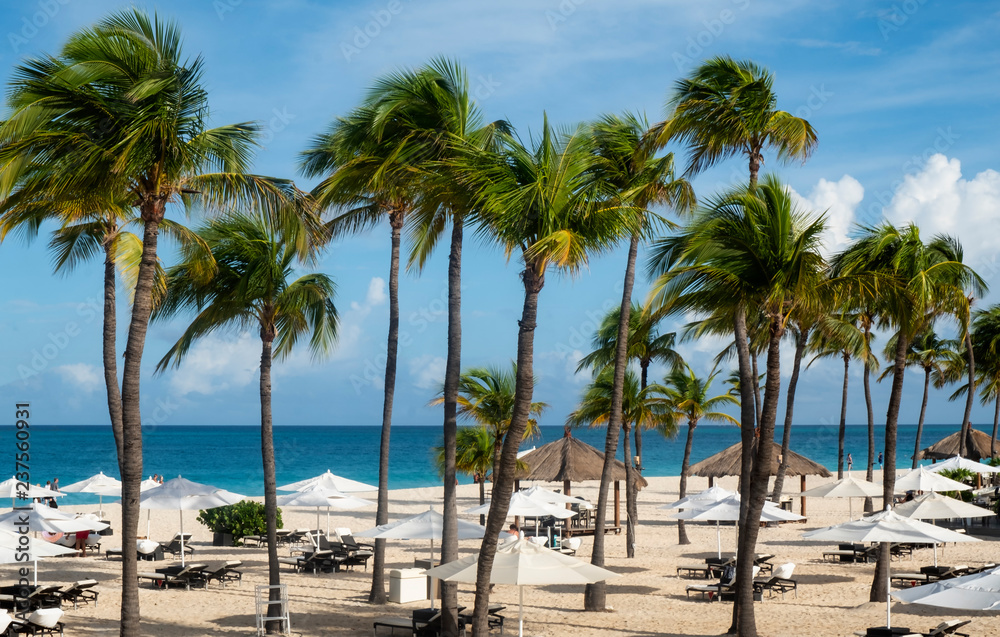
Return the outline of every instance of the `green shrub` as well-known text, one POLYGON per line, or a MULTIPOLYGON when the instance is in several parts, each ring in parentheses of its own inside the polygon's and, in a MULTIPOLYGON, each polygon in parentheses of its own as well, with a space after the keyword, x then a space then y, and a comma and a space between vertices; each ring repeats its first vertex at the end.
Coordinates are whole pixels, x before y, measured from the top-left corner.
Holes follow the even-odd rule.
MULTIPOLYGON (((246 500, 235 504, 199 511, 197 521, 203 524, 214 533, 224 533, 233 535, 233 546, 240 546, 242 538, 249 535, 265 535, 267 531, 264 504, 252 501, 246 500)), ((283 524, 280 507, 277 511, 277 527, 281 528, 283 524)))

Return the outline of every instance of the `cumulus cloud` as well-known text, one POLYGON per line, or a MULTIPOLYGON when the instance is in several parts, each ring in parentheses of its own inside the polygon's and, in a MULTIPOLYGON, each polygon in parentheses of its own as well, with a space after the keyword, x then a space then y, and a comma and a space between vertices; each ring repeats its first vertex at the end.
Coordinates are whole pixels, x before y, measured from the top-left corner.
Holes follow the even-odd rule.
POLYGON ((260 360, 260 340, 245 332, 235 339, 227 339, 217 336, 209 336, 197 342, 188 352, 180 366, 170 377, 170 387, 181 396, 191 393, 196 393, 206 395, 233 388, 243 387, 255 380, 260 360))
POLYGON ((75 363, 55 367, 54 371, 60 375, 64 380, 74 385, 81 390, 90 393, 100 388, 103 384, 103 373, 95 366, 83 363, 75 363))
POLYGON ((373 308, 385 303, 387 299, 385 288, 386 284, 385 280, 379 277, 373 277, 370 281, 364 302, 352 301, 350 305, 351 310, 355 312, 362 318, 366 316, 371 312, 373 308))
POLYGON ((823 252, 828 256, 844 249, 849 243, 849 235, 856 220, 856 211, 864 196, 864 187, 852 176, 844 175, 838 181, 820 180, 807 196, 803 196, 791 189, 791 193, 797 204, 804 210, 826 214, 826 230, 823 237, 823 252))
POLYGON ((424 355, 411 360, 409 364, 414 386, 420 389, 440 390, 444 380, 446 361, 443 357, 430 355, 424 355))

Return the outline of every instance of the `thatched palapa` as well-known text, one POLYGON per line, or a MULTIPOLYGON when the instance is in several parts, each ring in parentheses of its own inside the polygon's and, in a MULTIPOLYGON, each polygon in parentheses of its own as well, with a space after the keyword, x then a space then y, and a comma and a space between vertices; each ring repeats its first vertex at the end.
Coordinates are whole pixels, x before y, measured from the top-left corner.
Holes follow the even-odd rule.
MULTIPOLYGON (((714 478, 726 476, 739 476, 741 471, 741 455, 742 443, 738 443, 691 466, 690 475, 714 478)), ((831 473, 823 466, 801 455, 789 450, 788 455, 788 464, 786 468, 786 475, 818 475, 822 477, 830 477, 831 473)), ((772 442, 774 447, 772 453, 770 475, 777 475, 781 451, 781 445, 772 442)))
MULTIPOLYGON (((960 431, 944 438, 919 452, 917 456, 918 460, 922 459, 943 460, 959 455, 960 439, 960 431)), ((978 461, 984 458, 989 458, 992 438, 989 434, 970 428, 970 436, 967 441, 965 457, 971 460, 978 461)))
MULTIPOLYGON (((594 447, 571 436, 565 436, 522 456, 520 460, 527 466, 527 470, 518 472, 515 477, 520 480, 532 480, 548 482, 580 482, 590 480, 600 480, 603 469, 604 454, 594 447)), ((613 466, 612 481, 624 481, 626 477, 625 464, 617 459, 613 466)), ((638 489, 647 486, 647 481, 636 472, 638 489)))

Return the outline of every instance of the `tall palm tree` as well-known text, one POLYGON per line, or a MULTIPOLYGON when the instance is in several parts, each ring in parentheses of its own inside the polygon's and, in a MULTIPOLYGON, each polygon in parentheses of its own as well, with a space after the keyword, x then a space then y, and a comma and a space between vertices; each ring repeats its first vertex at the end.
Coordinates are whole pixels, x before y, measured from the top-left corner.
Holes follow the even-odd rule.
MULTIPOLYGON (((866 406, 867 426, 867 456, 866 481, 873 482, 874 476, 875 450, 875 435, 874 412, 870 382, 871 372, 877 370, 879 366, 878 359, 873 353, 872 344, 874 340, 874 335, 872 331, 874 323, 874 313, 871 309, 869 304, 862 303, 857 314, 859 327, 862 331, 865 351, 863 374, 863 387, 866 406)), ((864 501, 864 512, 869 513, 874 511, 873 499, 867 496, 864 501)))
POLYGON ((653 308, 673 313, 691 311, 707 316, 724 316, 732 320, 741 374, 741 437, 745 454, 741 471, 747 471, 742 483, 748 486, 746 513, 740 523, 736 586, 738 609, 734 611, 735 626, 730 630, 744 637, 756 637, 752 590, 752 563, 769 476, 774 428, 780 388, 780 344, 789 316, 805 293, 821 284, 814 276, 823 260, 818 248, 824 219, 811 217, 796 209, 785 186, 770 175, 760 184, 727 192, 713 199, 683 233, 659 241, 654 249, 655 262, 669 266, 655 281, 648 301, 653 308), (765 316, 768 336, 765 385, 759 428, 755 430, 752 407, 749 341, 747 331, 747 312, 752 310, 765 316))
POLYGON ((993 305, 975 313, 972 325, 972 341, 976 357, 981 399, 984 405, 991 401, 995 402, 994 417, 990 453, 991 458, 997 457, 997 435, 1000 422, 1000 305, 993 305))
MULTIPOLYGON (((8 91, 9 118, 0 127, 0 199, 19 193, 25 200, 66 201, 86 193, 108 201, 128 201, 143 221, 141 250, 121 380, 123 545, 134 543, 139 519, 139 485, 142 479, 142 440, 140 408, 141 361, 153 300, 158 234, 167 210, 175 204, 214 211, 235 204, 258 207, 270 214, 300 213, 302 209, 288 202, 300 200, 291 182, 248 174, 259 129, 254 122, 207 128, 208 98, 201 82, 203 59, 184 59, 178 25, 134 8, 115 13, 71 35, 58 55, 28 59, 16 69, 8 91)), ((124 553, 120 633, 124 637, 137 637, 140 629, 136 555, 124 553)))
POLYGON ((532 148, 526 147, 513 137, 505 135, 503 152, 482 154, 461 172, 461 181, 474 191, 489 234, 499 242, 509 257, 518 253, 525 267, 520 276, 524 290, 524 302, 518 332, 517 370, 513 416, 502 448, 500 464, 494 479, 493 495, 478 564, 474 621, 474 634, 486 636, 490 573, 499 535, 506 517, 513 486, 516 452, 530 415, 533 379, 533 340, 537 319, 538 297, 550 267, 574 273, 586 264, 590 253, 608 249, 616 242, 633 234, 639 228, 634 218, 602 205, 593 176, 594 155, 591 139, 582 128, 559 137, 545 119, 539 138, 532 148))
MULTIPOLYGON (((641 303, 633 301, 629 315, 629 328, 627 358, 637 363, 640 369, 640 389, 647 387, 649 367, 654 363, 659 363, 671 367, 683 362, 675 348, 676 332, 659 333, 660 317, 647 312, 641 303)), ((595 374, 609 366, 613 367, 617 350, 617 337, 620 315, 620 308, 613 308, 602 319, 592 340, 592 351, 583 357, 578 364, 576 372, 591 368, 595 374)), ((635 466, 641 473, 642 443, 642 428, 638 426, 635 430, 635 466)))
MULTIPOLYGON (((966 303, 965 290, 966 285, 980 294, 985 288, 985 282, 960 260, 961 251, 955 240, 948 237, 937 237, 927 244, 923 241, 916 226, 910 225, 899 228, 886 224, 864 228, 855 243, 833 260, 834 275, 854 284, 858 298, 866 298, 873 308, 881 323, 896 330, 896 346, 893 358, 893 382, 886 416, 883 485, 883 500, 891 501, 895 485, 896 437, 907 351, 914 338, 926 328, 937 314, 959 312, 966 303)), ((889 573, 889 551, 887 545, 880 551, 870 594, 870 601, 885 602, 889 573)))
MULTIPOLYGON (((649 428, 659 428, 667 437, 676 434, 676 425, 664 397, 665 389, 657 384, 640 387, 640 381, 631 370, 625 370, 620 421, 624 437, 625 459, 626 468, 632 464, 631 443, 630 437, 632 429, 649 428)), ((577 408, 567 418, 567 427, 586 426, 611 426, 611 415, 614 391, 614 367, 608 366, 603 369, 586 389, 577 408)), ((635 530, 636 521, 632 508, 626 506, 626 536, 627 558, 634 558, 635 530)))
MULTIPOLYGON (((718 373, 713 370, 706 378, 700 378, 687 364, 674 368, 664 379, 666 397, 674 419, 678 421, 682 419, 687 422, 687 435, 682 462, 679 486, 679 497, 683 498, 687 495, 686 491, 695 429, 701 421, 728 423, 739 426, 739 421, 724 412, 714 410, 727 405, 739 406, 739 401, 729 393, 709 397, 711 385, 718 373)), ((682 545, 691 544, 686 533, 685 522, 681 519, 678 523, 678 543, 682 545)))
POLYGON ((808 121, 776 108, 777 99, 773 89, 774 77, 768 70, 748 60, 737 60, 724 56, 708 60, 686 77, 676 81, 673 95, 668 103, 669 118, 655 127, 656 140, 660 145, 676 139, 688 147, 690 163, 688 174, 693 175, 729 157, 743 156, 748 160, 750 183, 756 184, 759 170, 764 161, 763 151, 767 147, 773 147, 780 161, 807 160, 817 144, 817 134, 808 121))
MULTIPOLYGON (((628 338, 631 297, 635 276, 635 265, 639 243, 664 220, 649 208, 655 205, 666 205, 682 211, 689 210, 694 201, 693 189, 685 179, 675 177, 673 155, 656 156, 654 148, 643 140, 648 136, 649 125, 643 116, 632 114, 606 115, 590 126, 596 158, 593 169, 596 180, 600 184, 605 205, 623 215, 635 216, 637 225, 630 238, 618 324, 614 362, 612 402, 605 444, 604 462, 597 508, 594 519, 595 528, 592 563, 598 566, 604 566, 605 553, 603 529, 606 515, 607 495, 617 451, 625 372, 628 362, 628 338)), ((630 460, 626 465, 626 488, 628 517, 631 523, 627 544, 630 555, 634 548, 634 525, 637 517, 635 469, 630 460)), ((604 610, 606 605, 606 585, 604 581, 586 585, 585 608, 592 611, 604 610)), ((630 442, 627 457, 631 456, 630 442)))
MULTIPOLYGON (((307 336, 314 355, 323 355, 330 352, 336 340, 338 319, 333 300, 335 283, 326 275, 315 273, 292 278, 299 260, 297 249, 269 219, 257 213, 234 213, 208 223, 199 233, 208 247, 207 253, 200 247, 185 250, 183 262, 168 271, 167 296, 154 313, 154 320, 168 318, 185 311, 196 311, 196 317, 156 366, 158 372, 180 364, 192 345, 199 339, 219 331, 256 329, 261 340, 260 385, 262 462, 263 466, 265 515, 268 539, 268 582, 272 587, 281 584, 277 548, 277 500, 271 400, 271 360, 288 356, 297 342, 307 336)), ((280 616, 280 607, 270 604, 268 617, 280 616)), ((281 628, 276 622, 268 622, 268 633, 276 633, 281 628)), ((271 602, 281 599, 279 590, 271 589, 271 602)))

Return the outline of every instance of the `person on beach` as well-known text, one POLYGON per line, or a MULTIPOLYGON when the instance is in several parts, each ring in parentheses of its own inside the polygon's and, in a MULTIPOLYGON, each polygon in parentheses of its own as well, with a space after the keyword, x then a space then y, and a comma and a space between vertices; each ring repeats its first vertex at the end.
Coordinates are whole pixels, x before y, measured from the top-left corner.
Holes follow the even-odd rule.
POLYGON ((883 468, 883 453, 879 452, 878 456, 878 460, 879 468, 881 471, 883 468))
POLYGON ((52 482, 52 490, 59 492, 60 491, 59 486, 59 480, 58 478, 54 478, 52 482))
POLYGON ((512 523, 509 528, 509 533, 519 540, 523 538, 523 537, 517 525, 512 523))
POLYGON ((86 541, 89 535, 89 531, 80 531, 75 534, 75 543, 74 548, 81 551, 80 556, 82 557, 86 557, 86 541))
POLYGON ((848 472, 849 471, 851 471, 853 463, 853 458, 851 453, 849 453, 847 457, 848 472))

